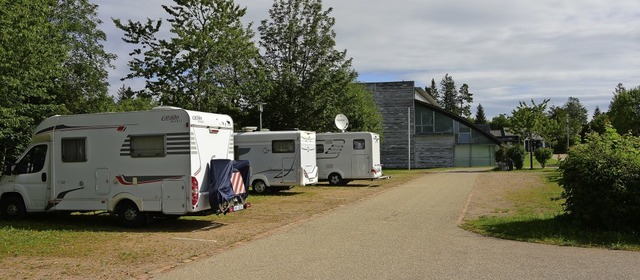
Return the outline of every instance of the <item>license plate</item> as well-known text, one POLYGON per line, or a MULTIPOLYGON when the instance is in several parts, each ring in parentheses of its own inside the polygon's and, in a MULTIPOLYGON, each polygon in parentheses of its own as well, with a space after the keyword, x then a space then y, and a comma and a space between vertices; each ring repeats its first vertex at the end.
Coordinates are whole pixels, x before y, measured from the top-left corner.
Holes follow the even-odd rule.
POLYGON ((232 208, 234 208, 234 211, 239 211, 244 210, 244 206, 242 205, 236 205, 232 208))

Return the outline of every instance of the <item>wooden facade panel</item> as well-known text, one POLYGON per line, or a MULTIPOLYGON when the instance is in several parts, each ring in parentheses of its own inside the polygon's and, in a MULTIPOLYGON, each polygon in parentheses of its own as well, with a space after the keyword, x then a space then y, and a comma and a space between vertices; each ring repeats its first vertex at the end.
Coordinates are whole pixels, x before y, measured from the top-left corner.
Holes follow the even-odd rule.
POLYGON ((416 136, 415 141, 415 162, 414 164, 415 168, 449 167, 454 165, 455 138, 453 134, 436 134, 432 135, 416 136))
MULTIPOLYGON (((410 137, 407 131, 409 129, 412 136, 414 129, 413 125, 414 105, 414 82, 386 82, 384 83, 370 83, 366 84, 368 90, 372 92, 376 103, 380 112, 383 117, 383 132, 381 146, 381 162, 385 168, 406 168, 408 164, 409 153, 408 148, 408 142, 410 137), (411 123, 410 128, 407 123, 411 123)), ((413 140, 411 145, 413 147, 413 140)))

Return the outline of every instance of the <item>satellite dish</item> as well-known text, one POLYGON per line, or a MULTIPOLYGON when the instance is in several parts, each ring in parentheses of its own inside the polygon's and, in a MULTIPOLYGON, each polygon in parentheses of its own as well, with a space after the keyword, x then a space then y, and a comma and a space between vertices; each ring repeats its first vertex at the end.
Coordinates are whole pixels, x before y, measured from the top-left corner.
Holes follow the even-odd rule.
POLYGON ((348 118, 344 115, 342 114, 338 114, 335 118, 335 124, 337 128, 343 132, 345 132, 345 131, 349 124, 348 118))

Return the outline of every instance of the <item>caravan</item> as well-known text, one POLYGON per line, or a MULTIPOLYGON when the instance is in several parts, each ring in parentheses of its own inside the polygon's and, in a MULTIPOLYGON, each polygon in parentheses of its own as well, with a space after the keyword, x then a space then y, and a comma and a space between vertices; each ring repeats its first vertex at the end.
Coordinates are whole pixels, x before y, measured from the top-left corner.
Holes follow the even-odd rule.
MULTIPOLYGON (((92 114, 49 117, 37 126, 30 145, 14 165, 8 165, 3 171, 4 175, 0 181, 0 212, 5 219, 23 218, 27 212, 62 211, 108 211, 114 214, 124 226, 138 226, 143 224, 149 215, 178 216, 228 212, 241 210, 248 206, 241 188, 237 188, 236 193, 229 195, 230 182, 218 181, 215 185, 225 189, 211 189, 217 178, 212 174, 223 174, 228 178, 234 174, 225 174, 212 170, 213 165, 221 166, 232 164, 233 154, 233 121, 226 115, 191 111, 170 107, 159 107, 149 111, 92 114)), ((249 168, 244 168, 245 178, 249 168)))
POLYGON ((252 167, 251 186, 256 193, 264 193, 267 189, 275 191, 290 188, 297 185, 301 186, 318 183, 315 148, 316 134, 310 131, 260 131, 256 132, 241 132, 234 135, 236 159, 248 160, 252 167))
POLYGON ((378 134, 370 132, 345 132, 343 133, 318 133, 316 136, 316 155, 319 172, 318 176, 320 181, 327 181, 332 185, 343 185, 352 180, 361 179, 377 179, 382 178, 382 166, 380 160, 380 138, 378 134))

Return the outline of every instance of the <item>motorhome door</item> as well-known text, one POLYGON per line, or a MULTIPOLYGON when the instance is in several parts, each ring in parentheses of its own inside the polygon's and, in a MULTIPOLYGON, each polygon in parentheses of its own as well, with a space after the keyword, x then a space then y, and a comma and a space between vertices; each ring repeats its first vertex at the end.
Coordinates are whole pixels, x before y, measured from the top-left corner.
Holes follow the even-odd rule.
POLYGON ((37 210, 45 210, 51 190, 51 178, 48 152, 49 148, 49 143, 42 143, 31 147, 17 163, 13 169, 14 181, 16 190, 23 190, 25 197, 25 203, 28 209, 37 210))
POLYGON ((295 158, 291 157, 285 157, 282 159, 281 178, 281 183, 297 182, 297 169, 295 165, 295 158))

